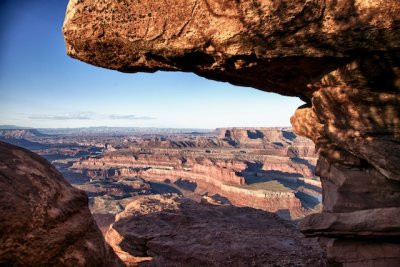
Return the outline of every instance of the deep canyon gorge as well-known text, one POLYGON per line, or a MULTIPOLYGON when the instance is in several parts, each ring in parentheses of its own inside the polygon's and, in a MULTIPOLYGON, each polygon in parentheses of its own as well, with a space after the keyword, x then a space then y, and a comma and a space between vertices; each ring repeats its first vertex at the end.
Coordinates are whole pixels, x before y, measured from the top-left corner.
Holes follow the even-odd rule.
MULTIPOLYGON (((107 146, 104 155, 80 157, 69 167, 96 180, 109 179, 121 180, 120 187, 110 185, 109 191, 119 195, 121 187, 128 186, 144 193, 157 183, 172 190, 168 196, 142 196, 129 203, 110 202, 109 210, 115 209, 116 221, 109 229, 105 242, 86 204, 86 196, 80 191, 71 187, 49 163, 28 151, 2 143, 0 172, 2 191, 1 212, 8 220, 1 220, 1 263, 18 262, 14 265, 79 265, 116 266, 123 264, 111 249, 109 243, 125 264, 143 264, 131 255, 153 258, 153 264, 160 266, 196 266, 200 265, 221 266, 225 263, 240 266, 311 266, 400 266, 399 223, 400 203, 400 5, 395 0, 342 0, 334 1, 312 0, 281 1, 251 0, 236 1, 218 0, 161 1, 107 0, 69 0, 63 30, 68 55, 92 65, 123 72, 186 71, 210 79, 301 98, 306 104, 298 108, 291 120, 295 134, 309 138, 314 142, 318 156, 315 172, 322 184, 322 210, 301 219, 300 229, 308 239, 298 233, 294 224, 266 211, 226 205, 228 201, 241 207, 251 199, 231 197, 232 190, 253 191, 252 181, 274 182, 280 198, 289 206, 288 211, 279 213, 282 207, 264 202, 258 196, 250 195, 254 205, 288 218, 301 218, 313 204, 304 195, 317 196, 315 178, 309 165, 310 145, 306 148, 282 135, 288 142, 270 140, 264 143, 260 134, 254 131, 247 135, 221 128, 220 143, 202 143, 153 141, 139 147, 107 146), (219 238, 230 244, 245 238, 244 233, 251 238, 239 248, 201 252, 219 238), (285 166, 267 154, 249 153, 261 144, 262 150, 276 153, 287 160, 285 166), (161 228, 186 250, 175 250, 166 236, 153 231, 161 228), (180 187, 182 195, 197 199, 206 188, 212 193, 200 197, 201 204, 173 192, 180 187), (209 160, 201 160, 190 154, 199 148, 209 160), (146 176, 154 182, 137 179, 124 180, 125 176, 146 176), (210 221, 216 224, 209 235, 203 234, 210 221), (225 235, 221 225, 228 227, 232 235, 225 235), (190 243, 187 235, 192 235, 195 242, 190 243), (46 243, 52 249, 44 254, 46 243), (183 236, 175 230, 181 225, 183 236), (190 253, 196 256, 194 261, 189 261, 190 253), (217 182, 209 177, 220 177, 217 182), (287 180, 296 179, 296 185, 287 180)), ((102 209, 108 203, 100 196, 103 192, 83 183, 80 187, 90 193, 92 209, 102 209)), ((95 216, 100 225, 112 223, 114 218, 95 216)), ((268 193, 263 193, 265 198, 274 197, 268 193)))
MULTIPOLYGON (((302 218, 306 214, 320 209, 321 189, 319 179, 313 175, 316 158, 313 145, 309 140, 294 135, 291 130, 267 129, 219 129, 213 137, 185 137, 144 140, 140 139, 120 145, 116 148, 109 143, 101 156, 88 157, 73 163, 69 169, 82 172, 93 180, 118 180, 125 177, 139 177, 151 182, 162 184, 167 188, 171 185, 176 187, 175 191, 195 200, 199 201, 200 197, 206 195, 226 198, 225 202, 238 206, 246 206, 276 212, 286 219, 295 219, 302 218)), ((80 189, 91 190, 85 185, 80 185, 80 189)), ((170 191, 175 192, 172 187, 170 191)))
MULTIPOLYGON (((281 266, 301 265, 321 265, 326 261, 316 239, 305 239, 298 230, 298 219, 321 210, 321 185, 319 179, 313 174, 316 161, 314 145, 310 140, 295 135, 290 128, 227 128, 198 132, 185 130, 159 129, 124 129, 125 134, 113 128, 107 129, 107 134, 96 128, 87 130, 90 134, 71 129, 16 129, 0 130, 0 140, 30 149, 52 163, 73 186, 86 192, 93 219, 83 223, 84 215, 74 217, 73 222, 66 221, 65 226, 77 224, 84 228, 87 222, 98 233, 94 220, 108 243, 96 235, 80 237, 81 232, 74 230, 53 246, 54 251, 64 256, 58 257, 50 253, 32 260, 34 254, 25 252, 24 241, 42 250, 45 245, 37 237, 40 230, 26 229, 31 237, 26 241, 14 226, 6 233, 14 238, 4 243, 2 262, 27 265, 30 260, 34 264, 86 265, 92 263, 101 264, 92 259, 92 250, 97 249, 105 259, 104 264, 115 265, 121 264, 111 251, 109 244, 126 266, 219 266, 228 264, 232 266, 256 266, 273 264, 281 266), (68 255, 75 247, 83 249, 85 253, 68 255), (85 252, 85 242, 96 242, 97 247, 91 247, 85 252), (274 248, 269 252, 265 251, 265 247, 274 248), (20 248, 10 251, 9 246, 20 248)), ((47 222, 53 220, 51 214, 64 214, 64 210, 88 212, 83 193, 63 185, 64 194, 58 195, 54 185, 44 186, 54 175, 62 179, 60 174, 44 160, 27 152, 4 143, 4 178, 14 178, 19 183, 17 188, 6 187, 7 192, 4 201, 10 207, 23 200, 8 195, 24 196, 30 185, 38 193, 48 197, 41 201, 32 193, 28 194, 30 205, 23 210, 7 211, 11 218, 5 222, 12 226, 17 220, 16 214, 29 211, 29 207, 33 208, 32 215, 36 221, 39 214, 44 214, 44 218, 34 224, 45 232, 47 222), (11 175, 13 168, 18 170, 19 180, 11 175), (18 155, 17 161, 7 158, 8 154, 18 155), (70 201, 65 203, 65 194, 69 195, 70 201), (73 203, 79 200, 81 205, 73 207, 73 203), (44 205, 46 199, 52 199, 51 203, 44 205), (43 183, 35 184, 35 177, 43 183)))

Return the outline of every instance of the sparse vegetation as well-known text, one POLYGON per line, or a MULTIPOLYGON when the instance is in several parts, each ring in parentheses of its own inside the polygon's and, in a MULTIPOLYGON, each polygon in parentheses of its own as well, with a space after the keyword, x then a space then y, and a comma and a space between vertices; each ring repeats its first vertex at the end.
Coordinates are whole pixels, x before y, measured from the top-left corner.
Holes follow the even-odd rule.
POLYGON ((286 187, 279 182, 275 180, 272 180, 270 181, 255 183, 248 185, 243 185, 237 186, 239 185, 235 185, 233 186, 249 190, 259 190, 268 191, 289 192, 293 192, 295 191, 291 189, 287 187, 286 187))

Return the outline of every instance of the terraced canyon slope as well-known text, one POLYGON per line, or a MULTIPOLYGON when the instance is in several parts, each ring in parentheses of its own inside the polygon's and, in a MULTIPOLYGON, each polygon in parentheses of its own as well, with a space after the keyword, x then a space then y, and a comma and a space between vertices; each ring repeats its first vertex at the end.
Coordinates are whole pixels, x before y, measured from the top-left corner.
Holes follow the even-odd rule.
POLYGON ((291 121, 296 133, 314 140, 319 152, 317 173, 321 178, 323 190, 323 212, 303 221, 303 230, 308 235, 318 235, 330 238, 327 247, 328 257, 340 264, 351 266, 366 264, 378 266, 400 265, 399 229, 391 212, 400 210, 400 70, 400 6, 396 0, 312 1, 307 0, 285 1, 250 0, 236 1, 213 0, 167 1, 114 1, 74 0, 69 3, 64 26, 64 34, 69 55, 94 65, 125 72, 153 72, 157 70, 190 71, 208 78, 256 88, 281 94, 299 97, 307 103, 297 110, 291 121), (362 238, 357 233, 359 211, 382 215, 378 217, 371 217, 368 224, 364 225, 362 238), (381 228, 382 217, 390 227, 386 228, 385 235, 366 234, 381 228), (328 221, 332 224, 317 224, 328 221))
POLYGON ((202 196, 206 195, 233 205, 251 207, 277 213, 281 216, 288 219, 296 219, 301 218, 310 213, 320 210, 321 192, 319 179, 313 174, 316 158, 314 151, 314 144, 309 140, 296 136, 290 129, 268 128, 257 129, 233 128, 229 129, 220 129, 206 137, 201 136, 185 135, 173 137, 140 138, 120 144, 107 144, 106 149, 99 155, 85 157, 73 163, 69 170, 80 173, 91 178, 91 182, 77 186, 92 194, 99 193, 99 187, 94 188, 92 183, 97 182, 98 187, 104 181, 104 186, 111 181, 117 182, 126 178, 138 177, 152 183, 152 187, 158 187, 160 192, 174 192, 185 196, 199 202, 202 196))

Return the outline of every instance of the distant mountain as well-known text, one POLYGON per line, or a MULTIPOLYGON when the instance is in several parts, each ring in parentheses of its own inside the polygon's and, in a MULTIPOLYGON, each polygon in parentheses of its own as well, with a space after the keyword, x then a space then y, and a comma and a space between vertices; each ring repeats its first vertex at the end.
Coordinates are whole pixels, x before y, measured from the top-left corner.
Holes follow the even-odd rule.
POLYGON ((171 134, 194 133, 209 133, 214 131, 210 129, 182 128, 183 129, 175 128, 165 128, 143 127, 115 127, 99 126, 97 127, 69 128, 44 128, 40 129, 41 132, 46 134, 61 135, 105 135, 128 135, 133 134, 137 135, 154 134, 171 134))
POLYGON ((0 131, 0 137, 7 139, 20 139, 28 137, 44 137, 48 135, 42 133, 35 129, 3 129, 1 130, 0 131))
POLYGON ((25 127, 13 125, 0 125, 0 130, 4 130, 6 129, 10 130, 19 129, 33 129, 30 127, 25 127))

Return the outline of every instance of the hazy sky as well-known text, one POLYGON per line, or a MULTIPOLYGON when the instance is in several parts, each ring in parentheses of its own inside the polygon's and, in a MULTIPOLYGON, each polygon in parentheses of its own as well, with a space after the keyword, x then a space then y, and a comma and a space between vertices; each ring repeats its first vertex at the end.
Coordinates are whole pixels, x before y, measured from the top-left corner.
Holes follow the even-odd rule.
POLYGON ((66 57, 63 37, 61 31, 67 0, 0 0, 0 124, 9 124, 33 127, 75 127, 98 126, 159 127, 194 128, 283 126, 290 126, 289 118, 302 103, 298 98, 285 97, 248 88, 234 86, 227 83, 216 82, 187 73, 169 72, 158 72, 154 74, 125 74, 95 67, 66 57))

